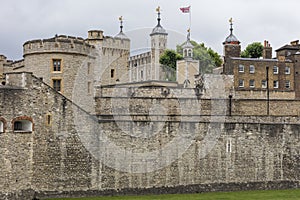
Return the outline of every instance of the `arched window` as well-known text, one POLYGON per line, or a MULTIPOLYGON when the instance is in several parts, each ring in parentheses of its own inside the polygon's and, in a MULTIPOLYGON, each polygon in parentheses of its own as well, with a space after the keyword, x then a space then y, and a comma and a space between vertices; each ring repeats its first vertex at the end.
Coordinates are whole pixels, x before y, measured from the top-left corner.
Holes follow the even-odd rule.
POLYGON ((3 121, 0 120, 0 133, 3 133, 4 131, 4 125, 3 121))
POLYGON ((4 133, 6 128, 6 120, 4 118, 0 117, 0 133, 4 133))
POLYGON ((187 50, 185 48, 184 53, 184 57, 187 57, 187 50))
POLYGON ((19 117, 14 119, 12 123, 13 127, 13 131, 16 132, 32 132, 33 130, 33 123, 31 118, 26 116, 22 116, 24 117, 19 117))
POLYGON ((188 52, 188 57, 192 57, 192 50, 189 49, 188 52))

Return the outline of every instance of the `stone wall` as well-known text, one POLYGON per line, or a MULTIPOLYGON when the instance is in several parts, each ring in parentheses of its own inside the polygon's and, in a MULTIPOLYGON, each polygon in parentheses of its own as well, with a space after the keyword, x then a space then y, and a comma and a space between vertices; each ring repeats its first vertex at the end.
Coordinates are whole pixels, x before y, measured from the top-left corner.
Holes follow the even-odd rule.
MULTIPOLYGON (((165 95, 164 88, 141 88, 135 91, 134 98, 122 97, 122 87, 119 91, 114 116, 108 105, 114 100, 108 96, 99 97, 96 101, 99 107, 98 118, 90 115, 37 78, 28 73, 10 74, 9 79, 14 78, 18 81, 8 81, 8 85, 0 87, 0 119, 6 122, 4 133, 0 133, 0 157, 1 167, 0 182, 2 194, 13 194, 33 190, 42 197, 60 194, 66 195, 79 194, 116 194, 120 191, 142 193, 152 193, 150 188, 161 188, 153 189, 153 193, 163 193, 165 187, 170 192, 177 190, 200 191, 209 191, 280 188, 299 188, 300 170, 300 140, 300 131, 299 117, 239 116, 219 116, 212 112, 205 115, 197 115, 196 105, 207 108, 212 106, 208 99, 188 98, 184 96, 196 91, 190 89, 165 95), (31 117, 34 126, 33 131, 24 133, 14 132, 12 123, 15 119, 22 116, 31 117), (128 114, 123 118, 117 114, 124 112, 124 105, 120 102, 129 100, 128 114)), ((223 105, 223 99, 218 100, 223 105)), ((224 110, 222 106, 216 109, 224 110)))

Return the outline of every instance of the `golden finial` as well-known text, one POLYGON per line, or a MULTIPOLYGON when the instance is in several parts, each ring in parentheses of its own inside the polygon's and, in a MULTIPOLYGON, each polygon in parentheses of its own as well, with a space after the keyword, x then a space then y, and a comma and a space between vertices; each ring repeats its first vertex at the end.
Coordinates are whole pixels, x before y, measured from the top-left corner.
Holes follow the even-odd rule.
POLYGON ((190 28, 186 31, 189 33, 190 33, 190 28))
POLYGON ((159 5, 156 9, 156 13, 157 11, 159 14, 160 10, 160 6, 159 5))
POLYGON ((119 18, 119 21, 123 21, 123 17, 121 15, 119 18))
POLYGON ((232 16, 229 20, 229 21, 232 25, 233 22, 233 20, 232 16))

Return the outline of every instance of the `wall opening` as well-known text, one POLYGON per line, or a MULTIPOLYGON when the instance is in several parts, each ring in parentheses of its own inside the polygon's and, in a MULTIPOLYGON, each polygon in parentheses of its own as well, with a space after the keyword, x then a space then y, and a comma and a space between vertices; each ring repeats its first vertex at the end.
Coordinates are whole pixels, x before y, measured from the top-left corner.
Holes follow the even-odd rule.
POLYGON ((33 125, 32 121, 30 117, 26 117, 27 116, 23 117, 19 117, 13 120, 13 124, 12 122, 13 127, 12 127, 14 132, 32 132, 33 130, 33 125))
POLYGON ((52 115, 50 114, 46 114, 45 118, 45 122, 46 126, 51 126, 52 124, 52 115))
POLYGON ((3 121, 0 120, 0 133, 3 133, 4 131, 4 125, 3 121))

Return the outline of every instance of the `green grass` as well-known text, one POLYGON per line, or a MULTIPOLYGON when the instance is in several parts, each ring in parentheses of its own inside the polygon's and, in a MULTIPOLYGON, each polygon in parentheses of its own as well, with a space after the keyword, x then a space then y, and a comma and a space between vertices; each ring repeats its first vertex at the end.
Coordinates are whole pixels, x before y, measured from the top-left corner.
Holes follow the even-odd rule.
POLYGON ((48 199, 49 200, 300 200, 300 189, 296 190, 287 190, 265 191, 254 191, 232 192, 217 192, 213 193, 191 194, 169 195, 161 195, 139 196, 126 196, 104 197, 98 197, 76 198, 70 198, 48 199))

